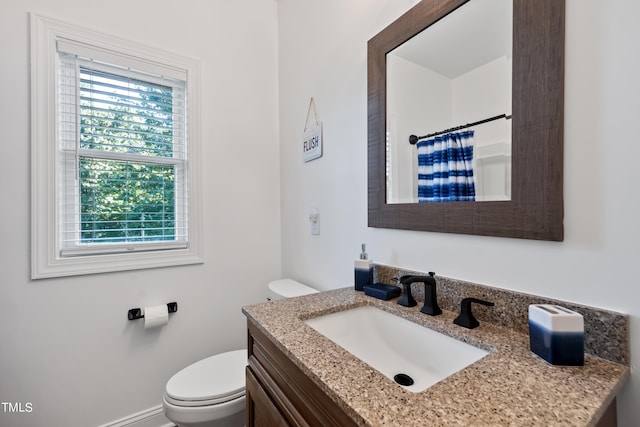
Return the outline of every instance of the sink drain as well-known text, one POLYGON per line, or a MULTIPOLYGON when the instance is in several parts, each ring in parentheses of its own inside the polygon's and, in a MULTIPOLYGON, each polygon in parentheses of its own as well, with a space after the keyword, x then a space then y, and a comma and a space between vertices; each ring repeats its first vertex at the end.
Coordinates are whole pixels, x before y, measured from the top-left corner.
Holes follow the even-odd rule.
POLYGON ((395 382, 403 386, 410 386, 414 384, 414 381, 409 375, 401 373, 394 376, 394 378, 395 382))

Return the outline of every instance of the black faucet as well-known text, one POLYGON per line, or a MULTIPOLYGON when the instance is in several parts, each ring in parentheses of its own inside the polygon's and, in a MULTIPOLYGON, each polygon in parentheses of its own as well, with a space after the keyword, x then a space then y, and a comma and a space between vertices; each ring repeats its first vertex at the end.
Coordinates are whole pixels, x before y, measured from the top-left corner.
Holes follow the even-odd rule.
POLYGON ((417 277, 419 279, 419 276, 407 275, 403 275, 399 280, 403 288, 402 294, 400 298, 397 302, 400 305, 407 307, 412 307, 418 304, 412 296, 411 291, 411 284, 415 282, 420 280, 413 280, 417 277))
POLYGON ((424 276, 424 304, 420 311, 423 313, 434 316, 441 314, 442 312, 437 302, 435 272, 429 272, 429 276, 424 276))
POLYGON ((401 297, 398 301, 398 304, 408 307, 412 307, 418 304, 417 303, 411 294, 411 284, 417 282, 422 282, 425 286, 425 297, 424 304, 420 311, 426 314, 435 316, 441 314, 442 312, 437 303, 436 292, 436 282, 434 276, 436 274, 430 271, 429 276, 413 275, 405 275, 400 278, 400 282, 403 287, 403 293, 401 297))
POLYGON ((476 328, 479 324, 478 320, 474 317, 471 308, 471 303, 476 303, 487 306, 494 306, 494 303, 474 298, 464 298, 461 303, 461 310, 459 315, 454 321, 454 323, 460 326, 470 329, 476 328))

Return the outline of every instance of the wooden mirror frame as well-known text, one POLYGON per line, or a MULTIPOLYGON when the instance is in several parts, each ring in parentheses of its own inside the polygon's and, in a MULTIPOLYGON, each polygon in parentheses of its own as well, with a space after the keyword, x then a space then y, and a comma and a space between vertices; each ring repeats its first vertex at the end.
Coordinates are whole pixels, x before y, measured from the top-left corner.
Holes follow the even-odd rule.
POLYGON ((379 33, 368 42, 368 226, 373 227, 558 241, 563 241, 563 132, 564 94, 564 0, 514 0, 513 15, 512 124, 512 192, 510 201, 454 202, 395 204, 386 204, 386 55, 391 51, 465 3, 470 0, 423 0, 379 33))

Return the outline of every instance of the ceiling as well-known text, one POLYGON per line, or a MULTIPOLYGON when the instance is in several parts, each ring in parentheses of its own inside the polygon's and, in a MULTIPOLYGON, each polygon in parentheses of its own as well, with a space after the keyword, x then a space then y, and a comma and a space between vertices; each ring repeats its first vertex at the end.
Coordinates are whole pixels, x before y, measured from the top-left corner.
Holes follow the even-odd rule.
POLYGON ((512 0, 472 0, 426 29, 420 34, 389 53, 401 57, 447 77, 453 79, 491 61, 503 56, 511 57, 512 45, 512 0))

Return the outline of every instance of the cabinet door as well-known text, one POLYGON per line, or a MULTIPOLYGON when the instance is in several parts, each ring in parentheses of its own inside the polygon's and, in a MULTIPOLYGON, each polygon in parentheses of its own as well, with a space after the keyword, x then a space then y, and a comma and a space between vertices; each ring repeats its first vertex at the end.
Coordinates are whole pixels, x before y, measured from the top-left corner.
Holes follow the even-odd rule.
POLYGON ((248 347, 249 351, 248 370, 252 378, 247 375, 247 382, 252 381, 259 386, 271 409, 264 409, 258 406, 263 402, 256 397, 252 397, 254 409, 248 408, 248 426, 258 425, 251 423, 251 414, 255 413, 254 417, 268 417, 257 412, 264 411, 270 412, 270 419, 279 418, 273 426, 285 425, 296 427, 354 427, 358 424, 313 381, 258 328, 250 319, 248 325, 248 347))
POLYGON ((255 377, 249 367, 246 368, 246 402, 247 404, 246 427, 270 427, 289 426, 289 425, 255 377))

